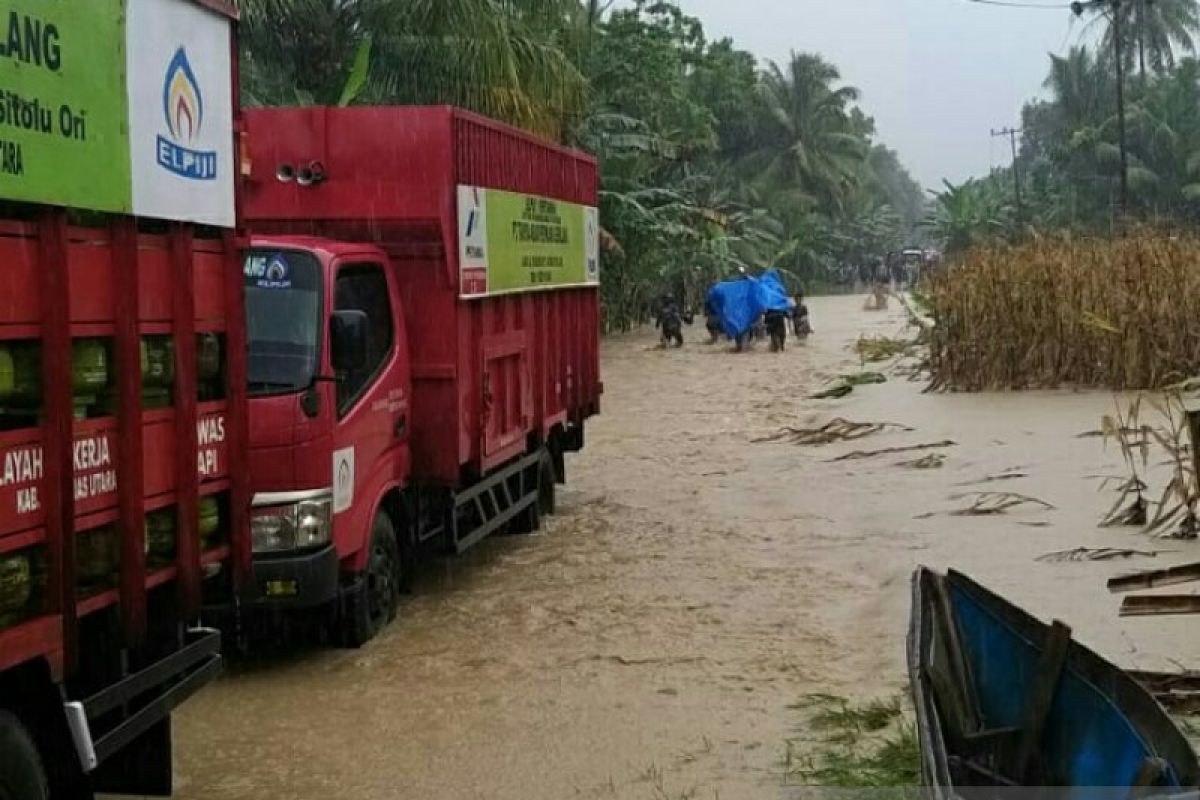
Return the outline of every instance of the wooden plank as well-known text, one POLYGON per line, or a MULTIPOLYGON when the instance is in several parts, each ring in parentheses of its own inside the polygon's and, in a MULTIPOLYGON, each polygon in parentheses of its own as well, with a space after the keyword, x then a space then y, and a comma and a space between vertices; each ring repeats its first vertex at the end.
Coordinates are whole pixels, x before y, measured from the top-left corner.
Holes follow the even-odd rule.
POLYGON ((1067 658, 1071 637, 1071 629, 1062 622, 1055 620, 1048 631, 1037 667, 1035 681, 1025 708, 1021 736, 1017 747, 1015 773, 1019 782, 1023 784, 1032 783, 1036 778, 1030 774, 1035 755, 1039 751, 1045 726, 1067 658))
POLYGON ((1107 586, 1111 593, 1120 593, 1183 584, 1200 580, 1200 562, 1196 562, 1163 569, 1142 572, 1116 577, 1109 580, 1107 586))
POLYGON ((1120 616, 1147 616, 1200 614, 1200 595, 1153 595, 1149 596, 1132 596, 1124 599, 1120 612, 1120 616))

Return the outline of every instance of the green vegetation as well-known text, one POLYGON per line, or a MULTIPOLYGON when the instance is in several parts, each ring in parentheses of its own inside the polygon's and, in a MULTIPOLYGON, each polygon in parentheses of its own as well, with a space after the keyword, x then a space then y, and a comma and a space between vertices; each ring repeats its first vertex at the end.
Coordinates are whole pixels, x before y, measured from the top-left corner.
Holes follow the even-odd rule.
MULTIPOLYGON (((960 252, 987 240, 1024 238, 1032 232, 1061 231, 1107 234, 1118 228, 1120 159, 1115 60, 1108 6, 1085 2, 1090 25, 1105 27, 1063 56, 1051 56, 1049 73, 1044 84, 1046 98, 1030 101, 1022 111, 1023 138, 1017 164, 1022 186, 1023 209, 1016 208, 1011 169, 997 170, 992 175, 950 187, 940 194, 927 222, 948 253, 960 252)), ((1200 221, 1200 62, 1195 57, 1195 37, 1200 31, 1200 5, 1194 0, 1157 0, 1153 3, 1123 3, 1120 12, 1124 19, 1125 88, 1130 216, 1139 222, 1167 228, 1190 227, 1200 221)))
POLYGON ((746 270, 777 266, 795 283, 813 287, 835 280, 842 268, 901 247, 913 239, 925 210, 921 191, 892 152, 876 140, 873 120, 858 107, 858 91, 843 84, 837 69, 816 54, 796 54, 785 64, 762 63, 727 39, 709 40, 700 21, 683 13, 675 2, 643 0, 616 11, 600 0, 243 0, 242 69, 244 97, 251 104, 344 103, 452 103, 476 110, 596 154, 602 164, 603 299, 608 327, 622 329, 645 319, 654 296, 672 290, 695 305, 710 282, 746 270))
POLYGON ((900 697, 854 704, 843 698, 824 694, 808 696, 794 708, 810 712, 804 736, 786 741, 783 767, 785 784, 852 788, 883 787, 910 787, 914 793, 920 790, 919 746, 914 727, 903 715, 900 697))

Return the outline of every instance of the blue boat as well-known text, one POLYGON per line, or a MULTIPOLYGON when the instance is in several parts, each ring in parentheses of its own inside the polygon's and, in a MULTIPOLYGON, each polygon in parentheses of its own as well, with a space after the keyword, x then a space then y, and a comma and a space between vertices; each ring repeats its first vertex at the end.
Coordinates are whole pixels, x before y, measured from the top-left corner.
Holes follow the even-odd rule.
POLYGON ((1076 787, 1053 793, 1055 797, 1124 799, 1133 796, 1190 794, 1200 781, 1196 755, 1180 729, 1153 697, 1127 673, 1072 640, 1070 629, 1060 622, 1045 624, 956 571, 941 574, 921 567, 913 577, 913 605, 908 641, 909 672, 915 705, 923 781, 936 799, 979 795, 969 787, 1076 787))

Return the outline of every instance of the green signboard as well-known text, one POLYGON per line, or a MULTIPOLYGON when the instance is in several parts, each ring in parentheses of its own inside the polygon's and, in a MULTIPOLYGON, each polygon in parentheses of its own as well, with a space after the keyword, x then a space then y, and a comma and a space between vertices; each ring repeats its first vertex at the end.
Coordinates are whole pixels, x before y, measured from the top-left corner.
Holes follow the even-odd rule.
POLYGON ((464 298, 563 287, 596 285, 598 281, 598 214, 595 208, 543 197, 468 186, 459 186, 460 293, 464 298))
POLYGON ((129 212, 131 205, 130 151, 127 129, 126 64, 123 0, 5 0, 0 7, 0 197, 115 212, 129 212))

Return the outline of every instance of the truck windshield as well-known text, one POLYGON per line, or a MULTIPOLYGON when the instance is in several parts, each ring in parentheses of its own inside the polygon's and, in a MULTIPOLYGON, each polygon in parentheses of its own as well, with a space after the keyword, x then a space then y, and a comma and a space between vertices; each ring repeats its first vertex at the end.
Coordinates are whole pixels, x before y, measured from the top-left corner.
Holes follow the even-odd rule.
POLYGON ((244 262, 245 297, 248 347, 248 390, 251 396, 287 393, 303 390, 311 384, 318 367, 321 308, 321 267, 316 258, 305 252, 258 249, 249 251, 244 262))

